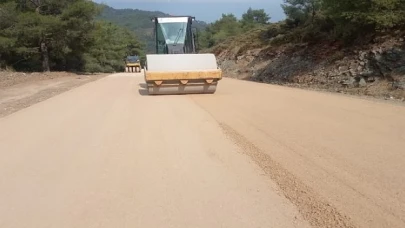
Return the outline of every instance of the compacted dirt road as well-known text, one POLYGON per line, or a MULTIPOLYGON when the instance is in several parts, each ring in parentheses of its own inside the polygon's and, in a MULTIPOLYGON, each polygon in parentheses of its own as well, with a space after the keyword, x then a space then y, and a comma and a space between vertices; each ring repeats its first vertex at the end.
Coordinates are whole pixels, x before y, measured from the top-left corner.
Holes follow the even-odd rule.
POLYGON ((8 115, 59 94, 92 81, 108 76, 107 74, 84 75, 80 75, 72 73, 64 72, 33 73, 27 74, 19 72, 12 72, 0 71, 0 118, 8 115))
POLYGON ((92 82, 6 116, 0 119, 0 227, 14 228, 75 227, 319 227, 405 227, 405 107, 373 101, 227 79, 222 80, 215 95, 147 96, 141 74, 116 74, 92 82))

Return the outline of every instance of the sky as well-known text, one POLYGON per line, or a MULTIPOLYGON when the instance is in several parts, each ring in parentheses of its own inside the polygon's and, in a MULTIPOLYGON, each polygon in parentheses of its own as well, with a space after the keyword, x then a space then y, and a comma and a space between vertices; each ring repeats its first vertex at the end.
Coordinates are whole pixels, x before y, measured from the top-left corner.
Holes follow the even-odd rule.
POLYGON ((117 9, 122 9, 127 8, 154 11, 159 11, 170 14, 177 15, 186 15, 195 16, 197 20, 204 21, 208 23, 213 22, 221 17, 222 13, 233 13, 236 17, 240 18, 243 13, 250 7, 254 9, 264 9, 268 13, 271 18, 270 21, 274 22, 285 19, 285 16, 280 5, 284 0, 210 0, 93 0, 96 2, 105 4, 117 9))

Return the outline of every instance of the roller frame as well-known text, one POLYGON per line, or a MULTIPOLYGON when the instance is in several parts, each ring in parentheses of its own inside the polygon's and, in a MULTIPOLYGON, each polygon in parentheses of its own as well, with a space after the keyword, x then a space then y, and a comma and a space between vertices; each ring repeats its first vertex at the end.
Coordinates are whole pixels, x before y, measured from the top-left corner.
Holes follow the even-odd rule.
POLYGON ((135 64, 126 64, 125 71, 125 72, 129 72, 134 73, 132 72, 139 73, 141 72, 141 65, 137 63, 135 64))
POLYGON ((211 94, 215 93, 217 87, 218 81, 222 79, 222 72, 220 69, 210 70, 182 71, 173 71, 165 72, 159 71, 151 72, 144 68, 145 76, 145 80, 148 86, 148 90, 149 94, 154 95, 182 94, 211 94))
POLYGON ((216 92, 218 82, 219 81, 215 80, 208 84, 205 79, 201 79, 199 80, 188 80, 187 84, 184 84, 179 80, 155 81, 147 83, 148 91, 149 95, 166 95, 195 94, 212 94, 216 92), (161 83, 155 83, 159 81, 161 83))

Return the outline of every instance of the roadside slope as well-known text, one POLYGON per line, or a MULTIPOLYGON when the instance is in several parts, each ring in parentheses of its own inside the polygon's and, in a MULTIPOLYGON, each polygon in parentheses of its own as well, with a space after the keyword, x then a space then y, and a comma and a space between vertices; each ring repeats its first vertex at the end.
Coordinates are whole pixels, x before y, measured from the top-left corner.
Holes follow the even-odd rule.
POLYGON ((384 34, 376 36, 373 42, 362 45, 344 46, 342 42, 326 39, 322 39, 317 42, 287 42, 289 33, 294 35, 294 29, 285 35, 279 25, 274 24, 267 27, 253 30, 230 38, 205 51, 217 54, 219 64, 225 73, 226 77, 280 85, 361 96, 373 97, 381 99, 405 101, 405 31, 400 31, 395 35, 384 34))

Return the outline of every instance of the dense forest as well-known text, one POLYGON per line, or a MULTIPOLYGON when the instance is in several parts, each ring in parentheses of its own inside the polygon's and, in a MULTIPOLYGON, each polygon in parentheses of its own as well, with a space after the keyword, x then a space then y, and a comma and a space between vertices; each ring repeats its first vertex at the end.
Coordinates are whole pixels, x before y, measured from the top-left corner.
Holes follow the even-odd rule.
POLYGON ((126 55, 142 55, 144 46, 138 40, 134 32, 111 23, 95 19, 103 11, 103 6, 84 0, 31 0, 27 1, 13 0, 0 0, 0 68, 8 68, 27 71, 61 71, 96 72, 110 72, 123 70, 123 60, 126 55))

